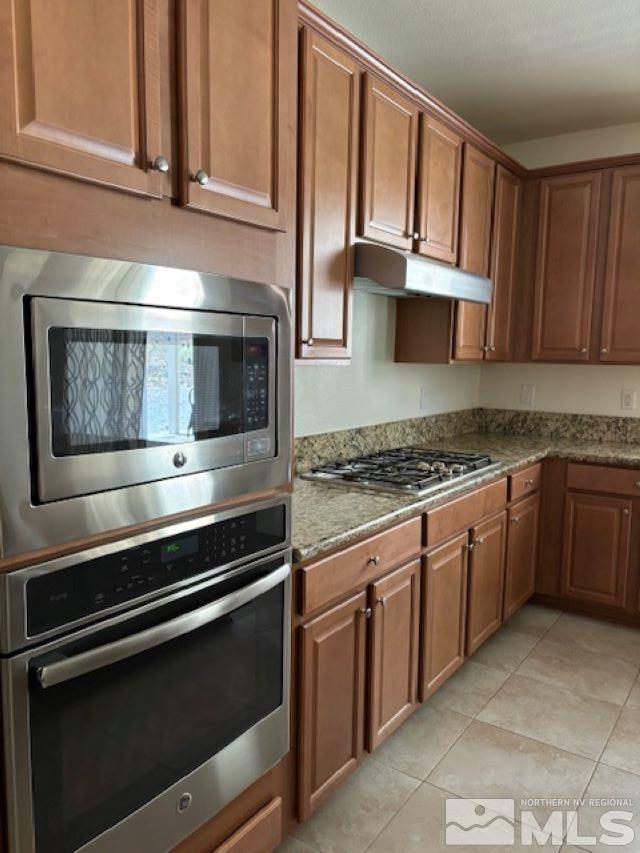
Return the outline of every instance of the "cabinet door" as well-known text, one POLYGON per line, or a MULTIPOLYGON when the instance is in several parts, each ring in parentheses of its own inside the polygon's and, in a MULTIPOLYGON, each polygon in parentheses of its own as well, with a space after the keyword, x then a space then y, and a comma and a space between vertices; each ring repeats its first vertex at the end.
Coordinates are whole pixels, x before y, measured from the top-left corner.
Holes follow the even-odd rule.
MULTIPOLYGON (((470 145, 465 144, 462 184, 460 242, 460 268, 485 277, 489 275, 491 229, 495 165, 493 161, 470 145)), ((455 360, 482 360, 485 352, 487 307, 481 304, 459 301, 456 310, 454 356, 455 360)))
POLYGON ((303 821, 316 809, 326 796, 336 789, 357 765, 363 753, 364 743, 365 683, 366 593, 365 591, 313 620, 301 628, 300 747, 299 817, 303 821))
POLYGON ((181 77, 181 109, 182 203, 189 207, 274 230, 286 230, 289 208, 293 204, 292 189, 287 186, 290 158, 294 157, 290 111, 295 86, 293 70, 296 62, 296 8, 294 0, 190 0, 181 4, 179 69, 181 77))
POLYGON ((360 230, 361 236, 410 251, 413 241, 413 226, 418 109, 413 103, 371 75, 366 74, 364 90, 364 134, 362 180, 362 196, 360 230))
POLYGON ((152 170, 150 163, 165 152, 160 151, 160 124, 159 29, 157 0, 13 0, 6 0, 0 8, 0 89, 3 98, 0 113, 0 155, 40 168, 140 194, 162 196, 162 173, 152 170))
POLYGON ((420 681, 420 698, 423 702, 463 664, 465 657, 465 634, 467 589, 468 535, 466 533, 427 554, 424 562, 422 592, 423 601, 422 646, 420 681))
POLYGON ((415 249, 420 254, 453 264, 457 262, 459 220, 461 162, 462 158, 462 139, 447 127, 424 113, 420 119, 419 171, 418 192, 418 239, 415 249))
POLYGON ((301 225, 298 318, 299 335, 298 356, 305 358, 345 358, 351 354, 351 313, 357 182, 358 140, 359 68, 352 59, 309 30, 303 32, 303 53, 301 73, 300 194, 301 225))
POLYGON ((503 513, 474 527, 471 534, 473 547, 469 565, 467 632, 466 650, 468 655, 472 654, 485 640, 499 628, 502 622, 507 514, 503 513))
POLYGON ((372 585, 371 659, 369 689, 369 728, 368 747, 372 751, 405 720, 417 706, 418 656, 420 597, 420 561, 416 560, 372 585))
POLYGON ((486 358, 495 361, 508 361, 511 354, 511 328, 514 292, 516 283, 518 235, 522 187, 522 181, 499 164, 496 171, 495 202, 492 233, 490 277, 493 283, 493 291, 491 304, 488 309, 486 345, 486 358))
POLYGON ((541 180, 538 222, 538 236, 536 266, 532 358, 539 360, 587 361, 589 356, 595 273, 601 178, 601 173, 589 173, 549 178, 541 180))
POLYGON ((537 558, 538 521, 539 515, 539 496, 535 494, 519 502, 508 510, 508 521, 503 613, 505 620, 515 613, 534 593, 537 558))
POLYGON ((622 608, 625 604, 628 580, 631 548, 631 516, 633 505, 631 500, 613 497, 569 492, 566 497, 561 592, 570 598, 622 608))
POLYGON ((604 289, 604 310, 601 340, 600 360, 605 361, 640 363, 640 166, 614 171, 606 273, 604 289))

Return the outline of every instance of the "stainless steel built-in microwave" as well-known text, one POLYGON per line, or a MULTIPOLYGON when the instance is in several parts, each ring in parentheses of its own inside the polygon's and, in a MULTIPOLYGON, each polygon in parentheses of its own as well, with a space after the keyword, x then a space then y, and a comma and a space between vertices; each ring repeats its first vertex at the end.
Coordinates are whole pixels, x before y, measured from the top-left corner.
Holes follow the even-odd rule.
POLYGON ((0 515, 3 556, 79 538, 284 484, 290 479, 290 316, 287 295, 278 288, 189 271, 22 249, 0 248, 0 431, 3 443, 0 464, 0 515))

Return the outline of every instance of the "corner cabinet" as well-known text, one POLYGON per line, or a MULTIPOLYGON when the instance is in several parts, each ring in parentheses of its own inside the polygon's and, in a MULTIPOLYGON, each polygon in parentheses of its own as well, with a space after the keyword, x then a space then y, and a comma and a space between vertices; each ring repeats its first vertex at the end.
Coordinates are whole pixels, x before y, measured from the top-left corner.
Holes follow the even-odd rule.
POLYGON ((363 156, 361 182, 361 211, 359 229, 360 236, 409 251, 413 246, 415 178, 418 108, 414 103, 401 95, 393 88, 367 72, 365 76, 363 107, 363 156))
POLYGON ((359 67, 349 56, 312 31, 306 29, 301 32, 299 171, 299 205, 300 209, 298 275, 298 357, 306 359, 349 358, 351 350, 351 333, 353 260, 357 199, 360 77, 359 67))
POLYGON ((178 6, 180 17, 178 23, 180 95, 181 203, 187 207, 268 229, 285 231, 295 202, 295 188, 289 185, 288 161, 293 155, 295 123, 291 94, 295 85, 295 40, 297 13, 295 0, 254 0, 247 2, 232 0, 190 0, 178 6))
POLYGON ((522 181, 502 166, 498 165, 496 170, 494 211, 492 233, 490 275, 493 285, 492 301, 488 309, 486 338, 485 359, 493 361, 508 361, 511 356, 512 315, 516 294, 519 226, 522 197, 522 181))
POLYGON ((596 248, 598 233, 600 198, 602 177, 600 172, 547 178, 541 181, 540 188, 532 345, 532 359, 538 360, 587 362, 589 358, 596 266, 596 248))
MULTIPOLYGON (((489 275, 492 215, 495 165, 494 161, 470 145, 465 143, 463 167, 459 265, 464 270, 485 277, 489 275)), ((478 361, 483 359, 485 350, 487 307, 481 304, 459 301, 456 307, 455 330, 453 356, 456 361, 478 361)))
POLYGON ((170 152, 161 151, 161 114, 159 22, 159 0, 113 0, 107 3, 96 0, 73 3, 73 13, 61 14, 61 3, 2 2, 0 14, 0 89, 3 98, 0 113, 0 156, 45 170, 145 196, 161 197, 163 193, 163 155, 170 158, 170 152))
POLYGON ((615 170, 613 174, 612 195, 604 292, 604 303, 600 353, 600 362, 640 363, 640 166, 615 170))

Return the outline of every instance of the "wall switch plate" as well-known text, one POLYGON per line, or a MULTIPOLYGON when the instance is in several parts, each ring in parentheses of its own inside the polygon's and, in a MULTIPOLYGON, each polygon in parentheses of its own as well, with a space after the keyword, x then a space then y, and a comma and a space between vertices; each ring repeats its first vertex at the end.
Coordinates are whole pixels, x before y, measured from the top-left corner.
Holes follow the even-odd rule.
POLYGON ((621 394, 621 409, 628 411, 635 410, 636 408, 637 397, 635 389, 622 389, 621 394))
POLYGON ((534 402, 535 396, 535 385, 529 384, 522 384, 520 394, 520 403, 523 405, 532 406, 534 402))
POLYGON ((428 388, 424 386, 420 388, 420 410, 428 410, 428 388))

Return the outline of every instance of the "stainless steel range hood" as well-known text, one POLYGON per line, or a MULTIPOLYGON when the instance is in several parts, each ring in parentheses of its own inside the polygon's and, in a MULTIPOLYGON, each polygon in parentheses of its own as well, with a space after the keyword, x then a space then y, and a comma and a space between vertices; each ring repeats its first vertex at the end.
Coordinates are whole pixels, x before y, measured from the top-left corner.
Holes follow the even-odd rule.
POLYGON ((357 242, 355 248, 354 289, 395 297, 432 297, 463 300, 487 304, 491 302, 492 282, 488 279, 438 262, 420 258, 415 255, 368 242, 357 242))

